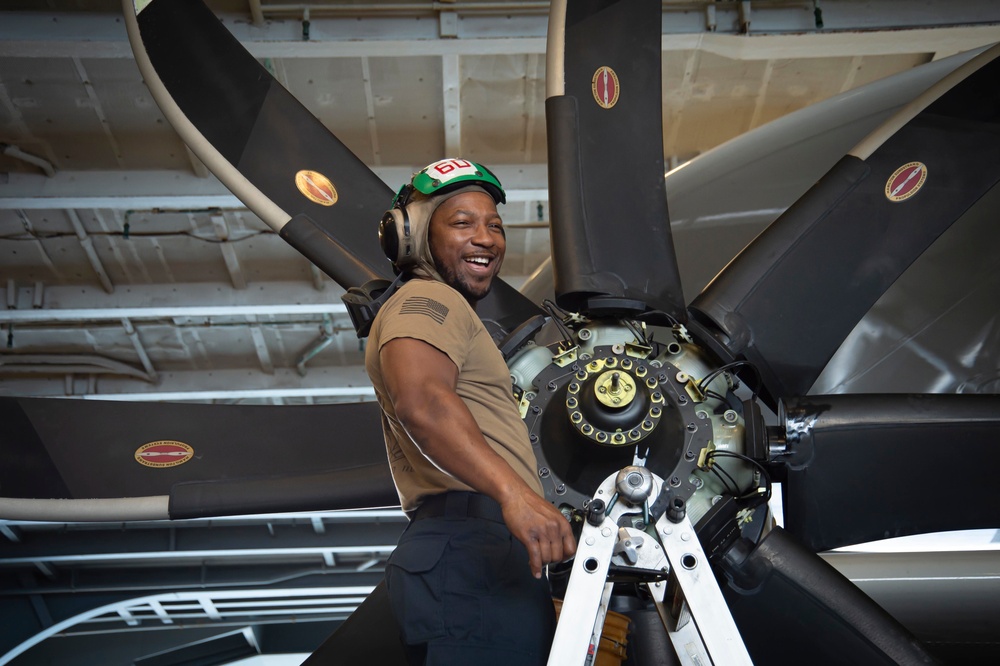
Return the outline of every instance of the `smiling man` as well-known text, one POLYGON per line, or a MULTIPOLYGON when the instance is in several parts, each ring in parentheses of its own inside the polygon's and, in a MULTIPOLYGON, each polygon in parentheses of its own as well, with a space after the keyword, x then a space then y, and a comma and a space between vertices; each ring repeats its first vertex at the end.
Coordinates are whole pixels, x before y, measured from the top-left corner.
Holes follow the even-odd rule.
POLYGON ((511 390, 509 372, 501 354, 475 312, 476 303, 487 295, 502 265, 506 244, 504 226, 496 207, 506 199, 500 182, 484 167, 458 158, 430 164, 401 189, 379 227, 383 249, 406 281, 381 309, 373 323, 366 352, 366 366, 381 407, 388 457, 402 507, 412 519, 387 565, 386 578, 390 601, 412 664, 545 664, 556 622, 543 566, 569 558, 575 551, 575 541, 566 518, 542 497, 535 457, 511 390))

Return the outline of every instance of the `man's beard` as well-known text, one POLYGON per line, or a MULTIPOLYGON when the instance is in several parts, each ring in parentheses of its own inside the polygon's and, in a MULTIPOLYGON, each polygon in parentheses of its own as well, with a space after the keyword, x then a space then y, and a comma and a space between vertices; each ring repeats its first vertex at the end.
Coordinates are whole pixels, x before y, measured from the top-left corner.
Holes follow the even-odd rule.
POLYGON ((460 275, 454 270, 442 264, 437 258, 432 255, 436 270, 446 284, 450 286, 457 291, 467 300, 473 305, 484 298, 490 293, 495 275, 483 288, 476 285, 469 284, 465 277, 460 275))

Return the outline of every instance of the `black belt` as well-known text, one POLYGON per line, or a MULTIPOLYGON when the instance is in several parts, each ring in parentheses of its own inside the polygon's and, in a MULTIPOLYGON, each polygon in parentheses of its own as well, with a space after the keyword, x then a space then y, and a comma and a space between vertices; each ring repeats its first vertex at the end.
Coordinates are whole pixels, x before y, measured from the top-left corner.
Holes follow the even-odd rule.
POLYGON ((441 517, 454 518, 479 518, 501 523, 504 523, 501 507, 494 499, 482 494, 463 491, 452 491, 445 493, 423 497, 421 505, 410 515, 411 520, 418 520, 441 517))

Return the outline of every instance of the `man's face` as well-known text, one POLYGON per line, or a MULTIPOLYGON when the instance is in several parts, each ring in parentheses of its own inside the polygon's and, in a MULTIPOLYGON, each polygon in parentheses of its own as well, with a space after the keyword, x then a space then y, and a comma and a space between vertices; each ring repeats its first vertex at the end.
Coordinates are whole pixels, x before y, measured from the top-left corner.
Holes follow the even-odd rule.
POLYGON ((457 290, 473 305, 489 293, 493 279, 499 272, 505 253, 505 237, 502 222, 492 198, 487 193, 474 191, 460 194, 449 198, 436 209, 431 217, 428 234, 430 250, 437 270, 447 284, 457 290))

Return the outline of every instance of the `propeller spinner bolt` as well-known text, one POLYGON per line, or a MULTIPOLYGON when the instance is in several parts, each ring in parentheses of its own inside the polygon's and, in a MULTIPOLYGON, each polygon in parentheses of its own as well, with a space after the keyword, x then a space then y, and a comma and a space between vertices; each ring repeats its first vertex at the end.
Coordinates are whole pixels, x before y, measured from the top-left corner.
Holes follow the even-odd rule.
POLYGON ((609 407, 623 407, 631 403, 635 395, 634 391, 635 387, 634 379, 626 372, 609 370, 598 377, 596 381, 596 396, 599 402, 609 407))

